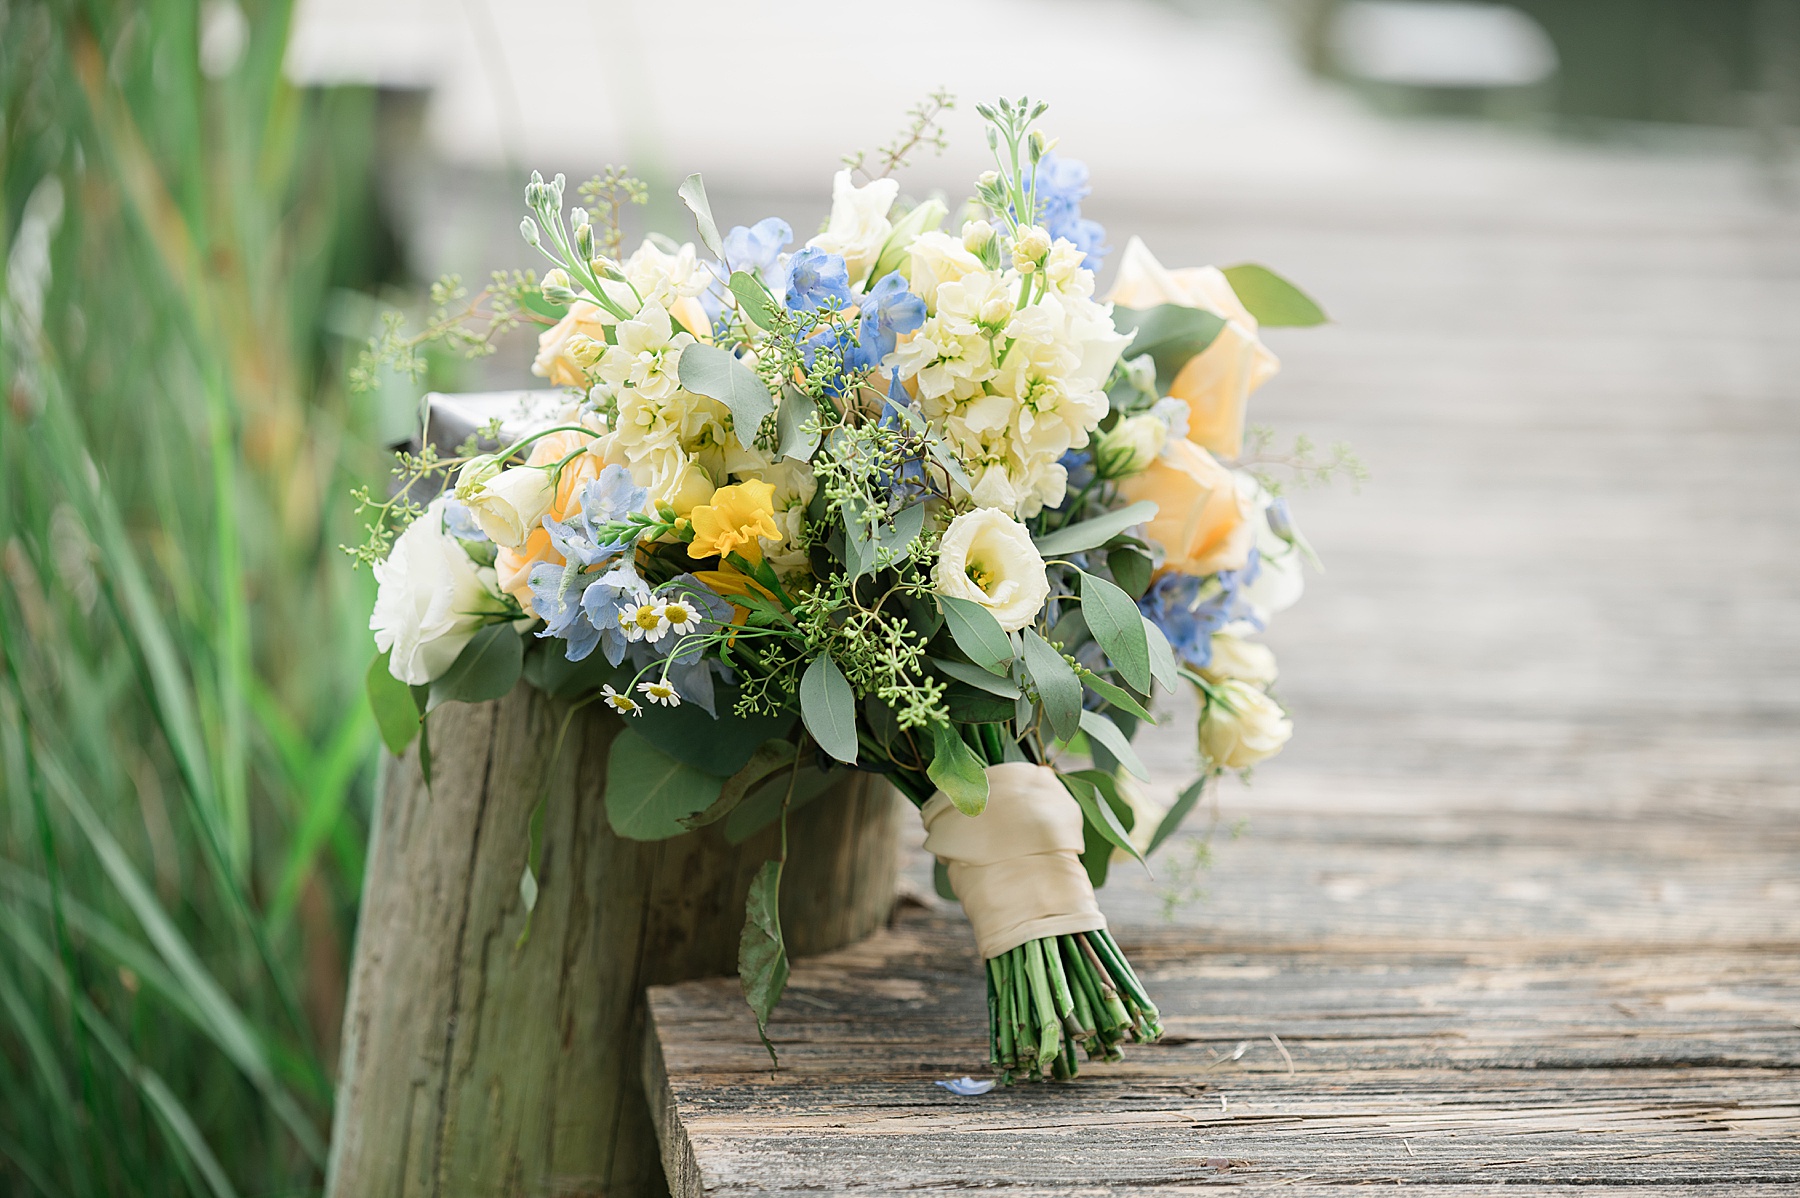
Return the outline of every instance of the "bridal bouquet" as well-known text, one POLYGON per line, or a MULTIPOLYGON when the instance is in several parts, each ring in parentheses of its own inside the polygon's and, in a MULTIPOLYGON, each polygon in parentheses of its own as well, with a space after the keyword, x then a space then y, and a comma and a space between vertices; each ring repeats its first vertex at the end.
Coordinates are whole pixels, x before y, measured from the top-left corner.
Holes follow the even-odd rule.
MULTIPOLYGON (((1292 727, 1270 692, 1275 661, 1251 636, 1299 594, 1305 547, 1282 501, 1244 461, 1246 397, 1277 369, 1257 326, 1322 321, 1307 297, 1261 266, 1167 270, 1133 238, 1105 300, 1095 295, 1105 233, 1080 213, 1087 172, 1032 127, 1044 108, 1021 101, 982 107, 995 160, 955 219, 939 198, 902 207, 895 180, 837 173, 828 224, 801 246, 781 218, 719 232, 698 175, 680 189, 698 228, 698 246, 654 237, 622 256, 615 209, 566 206, 564 179, 531 178, 522 235, 553 263, 541 281, 517 275, 518 316, 546 321, 534 370, 568 392, 563 417, 485 452, 414 456, 405 487, 375 520, 374 704, 402 748, 436 702, 496 697, 524 677, 550 692, 602 701, 627 722, 610 755, 607 812, 618 835, 652 840, 725 819, 743 829, 781 818, 852 769, 878 772, 919 807, 944 878, 965 906, 986 964, 992 1060, 1004 1079, 1074 1075, 1078 1057, 1117 1059, 1121 1041, 1159 1036, 1158 1010, 1109 932, 1093 895, 1115 854, 1141 859, 1177 827, 1213 774, 1246 768, 1280 750, 1292 727), (1153 696, 1187 686, 1198 694, 1204 775, 1163 811, 1130 779, 1146 777, 1131 737, 1152 719, 1153 696), (413 498, 424 475, 442 480, 426 505, 413 498)), ((763 1028, 788 974, 776 908, 782 863, 770 861, 752 887, 740 961, 746 992, 763 1028)))

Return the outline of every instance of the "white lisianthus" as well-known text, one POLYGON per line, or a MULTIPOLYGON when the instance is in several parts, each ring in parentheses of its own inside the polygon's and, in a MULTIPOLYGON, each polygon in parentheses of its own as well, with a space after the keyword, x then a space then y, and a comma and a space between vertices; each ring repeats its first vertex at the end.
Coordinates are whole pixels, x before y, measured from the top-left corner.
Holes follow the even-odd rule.
POLYGON ((1222 630, 1213 634, 1210 640, 1211 654, 1209 664, 1199 672, 1211 682, 1222 682, 1233 679, 1265 688, 1276 680, 1278 672, 1274 654, 1268 646, 1222 630))
POLYGON ((457 495, 468 508, 479 527, 497 545, 507 548, 518 548, 538 526, 554 500, 556 489, 550 468, 528 466, 493 472, 477 468, 487 464, 479 458, 470 462, 459 475, 457 495))
POLYGON ((1121 420, 1112 428, 1096 435, 1096 461, 1102 478, 1117 478, 1141 472, 1161 455, 1169 435, 1168 426, 1154 414, 1144 413, 1121 420))
POLYGON ((852 285, 864 280, 893 229, 888 213, 898 193, 898 182, 890 178, 877 179, 860 188, 853 185, 849 170, 841 170, 834 175, 832 209, 825 229, 806 244, 844 257, 852 285))
POLYGON ((1033 622, 1050 594, 1045 565, 1026 528, 1001 509, 980 508, 955 517, 942 537, 934 579, 938 593, 975 602, 987 608, 1005 631, 1016 631, 1033 622))
POLYGON ((1293 606, 1302 596, 1305 586, 1302 565, 1303 553, 1295 542, 1285 538, 1276 532, 1268 516, 1276 498, 1247 473, 1239 472, 1236 476, 1239 493, 1247 496, 1253 505, 1254 545, 1258 553, 1259 569, 1255 580, 1244 589, 1243 596, 1260 622, 1266 625, 1274 615, 1293 606))
POLYGON ((494 570, 475 566, 460 543, 444 531, 444 510, 449 497, 439 497, 397 539, 387 559, 373 566, 379 593, 369 622, 378 649, 390 654, 389 669, 394 677, 410 685, 427 685, 445 672, 489 616, 501 612, 494 570))
POLYGON ((1251 683, 1236 679, 1230 679, 1216 685, 1215 696, 1209 697, 1198 729, 1201 750, 1212 765, 1226 769, 1245 769, 1278 753, 1292 735, 1292 723, 1277 703, 1251 683))

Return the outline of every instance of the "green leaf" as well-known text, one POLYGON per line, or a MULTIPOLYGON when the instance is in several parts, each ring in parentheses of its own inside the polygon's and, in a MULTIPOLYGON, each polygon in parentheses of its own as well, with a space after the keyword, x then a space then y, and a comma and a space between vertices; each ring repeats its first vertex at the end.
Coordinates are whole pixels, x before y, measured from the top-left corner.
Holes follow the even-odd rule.
POLYGON ((738 301, 746 316, 761 329, 770 330, 773 324, 773 299, 760 277, 745 271, 733 271, 728 281, 728 287, 738 301))
POLYGON ((628 840, 651 841, 673 837, 685 831, 682 820, 706 809, 719 796, 725 780, 672 758, 627 728, 614 739, 608 755, 605 803, 609 823, 616 834, 628 840))
POLYGON ((1243 305, 1261 325, 1272 327, 1309 327, 1329 322, 1329 318, 1319 305, 1290 281, 1259 264, 1247 263, 1225 268, 1222 272, 1243 305))
POLYGON ((742 769, 725 780, 718 796, 705 810, 681 819, 682 826, 692 829, 709 825, 730 814, 754 788, 785 768, 793 768, 797 751, 793 745, 781 740, 769 740, 759 747, 742 769))
POLYGON ((1131 842, 1128 831, 1111 805, 1100 794, 1095 780, 1081 772, 1059 776, 1065 787, 1081 807, 1088 824, 1101 834, 1111 844, 1126 851, 1141 862, 1142 856, 1131 842))
POLYGON ((1164 634, 1147 616, 1143 620, 1149 652, 1151 671, 1155 680, 1171 693, 1175 691, 1180 675, 1180 667, 1164 634))
MULTIPOLYGON (((764 741, 786 737, 794 723, 793 714, 732 716, 717 720, 696 703, 684 703, 676 708, 648 705, 641 714, 631 718, 631 732, 659 748, 663 753, 699 770, 725 779, 744 767, 764 741)), ((715 709, 729 713, 735 706, 739 692, 736 686, 715 681, 715 709)), ((629 679, 629 673, 613 682, 622 687, 629 679)))
POLYGON ((389 666, 391 653, 383 652, 372 661, 365 675, 365 688, 382 740, 392 754, 400 756, 419 732, 420 715, 408 685, 392 676, 389 666))
POLYGON ((904 555, 905 550, 923 531, 927 505, 922 501, 907 507, 896 513, 890 523, 877 527, 876 540, 878 548, 896 559, 904 555))
POLYGON ((784 387, 777 418, 778 447, 781 456, 805 462, 810 460, 820 444, 820 435, 817 429, 809 433, 805 429, 806 424, 817 415, 817 406, 812 398, 792 387, 784 387))
POLYGON ((1045 559, 1097 548, 1125 529, 1148 521, 1156 515, 1158 508, 1153 501, 1141 500, 1122 508, 1074 524, 1034 539, 1038 551, 1045 559))
POLYGON ((1127 547, 1120 547, 1110 551, 1107 556, 1107 566, 1119 587, 1135 600, 1141 598, 1147 591, 1151 581, 1153 569, 1151 559, 1140 551, 1127 547))
POLYGON ((1144 855, 1149 856, 1166 840, 1175 833, 1202 796, 1207 779, 1204 775, 1197 779, 1179 795, 1176 802, 1162 818, 1144 855))
MULTIPOLYGON (((1110 839, 1084 818, 1083 834, 1084 846, 1080 859, 1095 889, 1103 887, 1107 879, 1112 858, 1116 850, 1110 839)), ((1114 778, 1101 770, 1074 771, 1072 776, 1092 784, 1098 792, 1100 798, 1119 820, 1121 826, 1129 833, 1135 826, 1135 813, 1119 792, 1114 778)))
POLYGON ((1126 690, 1091 672, 1082 672, 1081 677, 1083 684, 1111 704, 1135 716, 1153 724, 1156 722, 1144 706, 1126 690))
POLYGON ((997 676, 972 664, 934 657, 929 659, 935 667, 950 677, 994 695, 1015 700, 1021 694, 1018 686, 1009 679, 997 676))
POLYGON ((909 247, 921 232, 938 229, 949 212, 943 200, 929 199, 916 206, 895 222, 867 277, 868 285, 872 286, 887 274, 902 267, 906 260, 909 247))
POLYGON ((1000 724, 1012 718, 1014 706, 1012 701, 953 680, 946 686, 943 697, 946 708, 952 720, 958 724, 1000 724))
POLYGON ((1133 358, 1147 353, 1156 365, 1158 386, 1165 395, 1174 378, 1191 358, 1205 350, 1225 327, 1225 318, 1211 312, 1177 304, 1162 304, 1142 310, 1114 306, 1113 313, 1114 327, 1121 333, 1136 332, 1136 337, 1124 352, 1124 357, 1133 358))
POLYGON ((802 718, 809 732, 824 751, 839 761, 854 764, 857 759, 856 709, 854 692, 839 668, 828 654, 822 654, 808 665, 802 677, 799 690, 802 718))
POLYGON ((746 907, 746 918, 739 945, 738 968, 745 997, 757 1020, 759 1036, 773 1063, 779 1065, 775 1050, 767 1035, 767 1024, 785 989, 789 975, 789 966, 779 915, 779 897, 782 863, 771 859, 762 865, 751 884, 746 907))
POLYGON ((762 422, 775 408, 775 401, 755 373, 727 349, 696 343, 681 350, 678 372, 681 385, 689 391, 718 400, 731 411, 734 434, 743 446, 751 448, 762 422))
POLYGON ((790 817, 846 779, 845 774, 836 769, 826 773, 804 763, 792 782, 792 792, 790 797, 790 780, 786 773, 779 771, 751 789, 748 797, 726 816, 722 825, 727 842, 734 845, 741 844, 779 817, 785 804, 790 817))
POLYGON ((427 711, 434 710, 445 702, 454 701, 473 703, 500 698, 510 692, 521 676, 523 660, 523 644, 519 635, 507 624, 491 624, 479 629, 447 671, 430 685, 427 711))
POLYGON ((1148 780, 1150 775, 1130 742, 1109 718, 1103 714, 1084 710, 1079 717, 1080 728, 1092 739, 1099 742, 1129 771, 1141 779, 1148 780))
POLYGON ((968 816, 978 816, 985 808, 988 796, 988 781, 983 763, 963 740, 955 723, 944 723, 933 727, 933 757, 927 768, 927 775, 934 784, 948 796, 959 811, 968 816))
POLYGON ((1129 685, 1141 693, 1148 694, 1151 688, 1151 673, 1147 635, 1144 631, 1142 615, 1134 601, 1115 584, 1081 571, 1081 590, 1082 608, 1090 631, 1108 659, 1129 685))
POLYGON ((939 603, 952 636, 959 648, 975 663, 991 673, 1004 676, 1008 674, 1015 655, 1011 641, 987 607, 973 601, 939 594, 939 603))
POLYGON ((951 903, 959 900, 950 881, 946 864, 940 860, 934 860, 933 881, 935 893, 941 898, 951 903))
POLYGON ((1078 732, 1081 710, 1081 684, 1072 668, 1059 652, 1032 629, 1028 628, 1023 631, 1023 655, 1026 668, 1037 691, 1046 715, 1058 739, 1066 740, 1078 732))
POLYGON ((688 176, 679 187, 678 194, 684 203, 693 213, 701 240, 716 258, 723 260, 724 256, 722 241, 710 208, 701 175, 697 173, 688 176))

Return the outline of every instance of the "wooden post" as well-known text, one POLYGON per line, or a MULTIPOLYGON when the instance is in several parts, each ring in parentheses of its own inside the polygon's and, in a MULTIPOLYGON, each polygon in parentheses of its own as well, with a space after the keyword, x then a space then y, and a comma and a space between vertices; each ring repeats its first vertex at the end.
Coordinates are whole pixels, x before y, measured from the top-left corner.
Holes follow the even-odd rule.
MULTIPOLYGON (((760 863, 778 854, 775 827, 732 847, 716 826, 655 844, 620 840, 607 825, 603 802, 607 755, 621 722, 595 705, 575 713, 558 759, 549 754, 569 707, 524 685, 497 703, 447 705, 432 714, 433 787, 426 791, 414 750, 391 766, 371 845, 348 1003, 327 1193, 335 1198, 386 1198, 390 1195, 641 1195, 665 1191, 657 1143, 640 1080, 645 986, 734 971, 747 887, 760 863), (544 798, 538 901, 528 921, 519 883, 530 856, 532 812, 544 798)), ((871 775, 858 775, 793 815, 782 907, 790 952, 819 952, 862 936, 886 920, 896 886, 898 797, 871 775)))

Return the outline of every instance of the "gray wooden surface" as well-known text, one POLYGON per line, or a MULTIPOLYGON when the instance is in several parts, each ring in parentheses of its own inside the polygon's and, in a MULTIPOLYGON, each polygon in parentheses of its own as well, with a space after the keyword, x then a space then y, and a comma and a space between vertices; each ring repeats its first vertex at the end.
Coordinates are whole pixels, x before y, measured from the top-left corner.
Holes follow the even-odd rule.
MULTIPOLYGON (((985 1071, 983 1005, 970 938, 955 908, 912 909, 890 934, 800 966, 772 1030, 784 1065, 770 1073, 732 980, 654 989, 647 1079, 676 1193, 861 1192, 1002 1187, 1015 1193, 1181 1190, 1215 1184, 1322 1193, 1401 1183, 1424 1193, 1770 1195, 1800 1192, 1800 444, 1800 223, 1728 159, 1514 143, 1500 136, 1485 151, 1458 144, 1469 179, 1340 195, 1298 194, 1262 179, 1248 192, 1108 209, 1103 187, 1092 208, 1116 235, 1138 230, 1167 263, 1268 261, 1309 286, 1338 320, 1331 328, 1272 332, 1285 371, 1255 399, 1255 421, 1353 445, 1373 474, 1364 491, 1299 492, 1293 507, 1329 568, 1271 632, 1297 737, 1247 788, 1232 782, 1155 861, 1156 877, 1120 868, 1101 898, 1165 1012, 1170 1037, 1069 1084, 955 1098, 931 1082, 985 1071)), ((1140 741, 1166 797, 1192 776, 1192 712, 1178 704, 1140 741)), ((777 209, 724 197, 714 204, 732 222, 777 209)), ((929 864, 915 848, 906 862, 915 889, 929 893, 929 864)))

